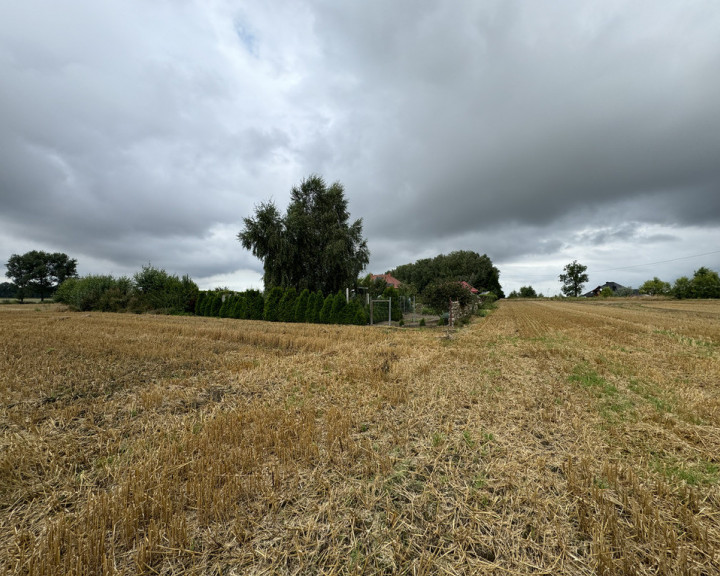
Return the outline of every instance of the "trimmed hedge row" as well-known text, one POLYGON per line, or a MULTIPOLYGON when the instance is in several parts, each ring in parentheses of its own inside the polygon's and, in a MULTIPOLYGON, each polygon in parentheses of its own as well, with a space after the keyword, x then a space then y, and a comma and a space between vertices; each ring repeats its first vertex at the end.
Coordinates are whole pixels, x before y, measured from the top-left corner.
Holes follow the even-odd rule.
POLYGON ((356 298, 346 302, 345 295, 341 292, 323 297, 321 292, 311 292, 306 289, 299 293, 293 288, 284 289, 276 286, 265 296, 257 290, 250 290, 240 293, 221 291, 201 291, 196 302, 195 314, 201 316, 259 320, 278 322, 345 324, 366 325, 369 321, 369 316, 362 304, 356 298))

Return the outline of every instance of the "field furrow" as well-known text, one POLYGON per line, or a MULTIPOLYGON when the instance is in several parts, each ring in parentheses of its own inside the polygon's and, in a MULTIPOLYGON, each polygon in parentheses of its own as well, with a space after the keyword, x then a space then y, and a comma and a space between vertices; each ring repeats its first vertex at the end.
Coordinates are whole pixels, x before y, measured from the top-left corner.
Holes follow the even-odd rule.
POLYGON ((503 301, 494 312, 447 337, 445 330, 279 324, 223 319, 71 313, 58 308, 0 308, 0 570, 9 574, 639 574, 720 574, 720 303, 613 299, 608 302, 503 301))

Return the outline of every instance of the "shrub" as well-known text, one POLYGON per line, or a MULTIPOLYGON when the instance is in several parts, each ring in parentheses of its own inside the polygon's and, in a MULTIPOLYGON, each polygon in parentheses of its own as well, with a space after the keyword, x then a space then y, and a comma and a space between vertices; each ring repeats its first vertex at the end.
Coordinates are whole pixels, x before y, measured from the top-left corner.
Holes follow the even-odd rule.
POLYGON ((312 314, 312 318, 311 322, 316 323, 321 323, 320 315, 321 317, 321 311, 325 301, 325 299, 321 291, 315 291, 315 300, 313 305, 312 314))
POLYGON ((248 290, 245 292, 247 301, 246 308, 246 318, 253 320, 262 320, 264 315, 264 298, 261 292, 257 290, 248 290))
POLYGON ((421 318, 419 324, 420 327, 422 327, 426 326, 425 318, 421 318))
POLYGON ((334 296, 331 309, 329 322, 335 324, 339 324, 343 323, 344 316, 343 313, 346 306, 346 301, 345 296, 342 291, 338 291, 338 293, 334 296))
POLYGON ((297 297, 297 293, 295 287, 290 287, 285 290, 279 303, 278 320, 282 322, 295 322, 295 305, 297 297))
POLYGON ((181 279, 174 275, 170 275, 164 270, 148 265, 142 267, 141 271, 135 274, 133 278, 134 288, 134 297, 130 305, 136 312, 149 311, 154 311, 173 314, 194 312, 199 290, 196 284, 186 275, 181 279))
POLYGON ((264 320, 274 322, 279 320, 279 304, 284 295, 284 291, 283 288, 277 286, 271 289, 265 300, 263 316, 264 320))
POLYGON ((220 310, 222 306, 223 300, 223 292, 215 291, 212 297, 209 310, 207 315, 213 317, 219 317, 220 310))
POLYGON ((247 318, 247 297, 245 293, 235 295, 234 303, 230 315, 230 317, 237 319, 243 319, 247 318))
POLYGON ((233 305, 234 305, 233 300, 233 294, 225 294, 223 299, 222 304, 218 313, 219 317, 224 318, 230 317, 230 312, 233 305))
POLYGON ((306 322, 307 310, 310 299, 310 291, 304 288, 296 300, 294 314, 294 321, 299 323, 306 322))
POLYGON ((201 293, 200 291, 196 300, 195 308, 194 313, 199 316, 203 315, 203 309, 204 301, 207 295, 207 292, 203 291, 201 293))
POLYGON ((329 294, 324 300, 319 315, 319 322, 327 324, 327 323, 331 323, 332 319, 331 315, 334 299, 333 295, 329 294))
POLYGON ((70 278, 64 281, 58 288, 55 294, 56 301, 66 304, 74 310, 85 311, 95 310, 102 311, 121 311, 127 308, 133 293, 132 281, 125 277, 116 279, 109 275, 89 275, 82 278, 70 278))

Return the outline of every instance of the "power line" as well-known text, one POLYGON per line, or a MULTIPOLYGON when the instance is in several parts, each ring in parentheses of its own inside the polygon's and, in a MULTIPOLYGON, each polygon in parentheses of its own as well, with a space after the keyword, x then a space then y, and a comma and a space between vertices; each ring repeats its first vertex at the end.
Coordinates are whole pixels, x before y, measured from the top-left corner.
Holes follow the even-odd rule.
POLYGON ((600 270, 595 272, 603 272, 612 271, 623 270, 641 267, 658 264, 668 263, 677 261, 690 259, 699 257, 711 255, 720 253, 720 250, 716 250, 711 252, 700 254, 682 257, 666 260, 648 263, 616 268, 600 270))

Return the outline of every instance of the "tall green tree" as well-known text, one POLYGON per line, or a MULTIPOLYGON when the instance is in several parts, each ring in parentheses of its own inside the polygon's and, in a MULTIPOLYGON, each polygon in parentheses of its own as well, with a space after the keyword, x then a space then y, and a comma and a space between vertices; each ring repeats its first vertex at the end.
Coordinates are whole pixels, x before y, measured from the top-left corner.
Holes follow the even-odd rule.
POLYGON ((6 276, 12 279, 17 287, 16 297, 22 302, 30 289, 40 294, 41 301, 67 278, 77 277, 77 261, 60 252, 54 253, 34 250, 21 255, 14 254, 10 257, 6 265, 7 269, 6 276))
POLYGON ((671 291, 671 285, 667 282, 662 281, 658 277, 654 277, 652 280, 648 280, 640 286, 639 291, 642 294, 647 294, 651 296, 662 295, 668 295, 671 291))
POLYGON ((243 218, 244 227, 237 236, 243 247, 249 250, 263 262, 266 293, 275 286, 292 287, 299 291, 306 288, 312 291, 320 290, 326 293, 334 293, 338 290, 355 283, 359 274, 369 262, 369 252, 366 239, 362 237, 362 219, 351 222, 343 187, 338 181, 328 186, 320 176, 311 175, 297 187, 292 187, 290 204, 285 215, 281 214, 273 202, 262 203, 256 208, 254 216, 243 218))
POLYGON ((563 273, 559 275, 559 279, 562 284, 561 289, 565 296, 569 296, 578 297, 581 293, 584 285, 589 279, 588 275, 586 274, 587 266, 581 264, 574 260, 573 262, 566 265, 563 270, 563 273))

